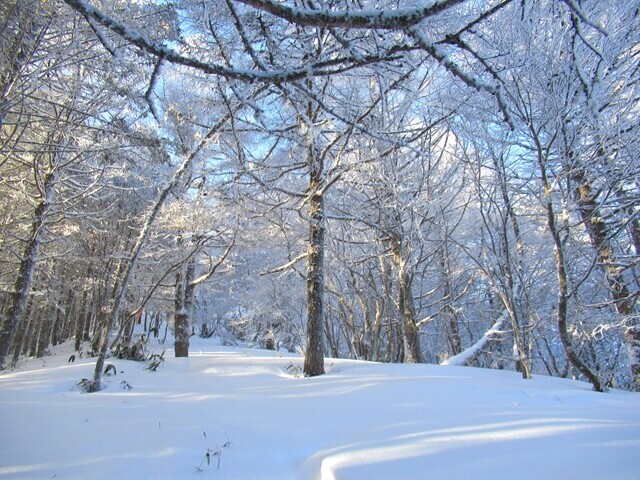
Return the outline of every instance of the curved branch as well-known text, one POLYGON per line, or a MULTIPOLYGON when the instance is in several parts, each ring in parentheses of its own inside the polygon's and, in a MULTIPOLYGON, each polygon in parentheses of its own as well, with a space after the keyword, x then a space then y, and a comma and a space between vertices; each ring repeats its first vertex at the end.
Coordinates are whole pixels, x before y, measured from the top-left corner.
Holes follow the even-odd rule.
POLYGON ((405 8, 392 10, 388 9, 376 10, 361 10, 356 12, 309 9, 301 9, 293 7, 271 0, 234 0, 266 12, 290 22, 301 26, 314 27, 339 27, 351 29, 375 29, 402 30, 415 25, 428 18, 436 15, 464 2, 466 0, 444 0, 436 1, 422 8, 405 8))

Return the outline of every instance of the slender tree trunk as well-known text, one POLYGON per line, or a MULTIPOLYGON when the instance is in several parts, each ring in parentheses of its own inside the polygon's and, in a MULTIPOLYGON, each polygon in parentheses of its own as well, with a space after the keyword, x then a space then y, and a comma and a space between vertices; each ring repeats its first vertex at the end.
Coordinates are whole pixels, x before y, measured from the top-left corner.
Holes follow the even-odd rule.
POLYGON ((176 273, 175 280, 174 305, 174 347, 175 357, 188 357, 188 345, 184 344, 188 342, 188 336, 186 339, 186 330, 184 326, 187 320, 187 316, 184 310, 184 275, 182 269, 178 269, 176 273))
POLYGON ((74 314, 73 309, 73 290, 69 290, 65 299, 64 304, 60 304, 57 309, 57 313, 55 321, 53 325, 51 337, 51 345, 58 345, 68 339, 67 332, 68 334, 68 326, 69 318, 74 314))
MULTIPOLYGON (((385 309, 387 303, 383 303, 382 318, 383 327, 386 329, 386 335, 387 339, 385 356, 387 362, 394 363, 399 356, 396 352, 401 349, 396 340, 393 318, 393 313, 394 309, 390 307, 385 309)), ((381 275, 382 293, 381 297, 388 299, 394 298, 393 291, 393 284, 390 264, 387 255, 380 255, 379 260, 381 275)))
POLYGON ((406 273, 403 273, 403 279, 400 288, 400 306, 403 318, 404 336, 404 363, 417 363, 421 362, 421 354, 418 330, 415 321, 415 313, 413 303, 413 297, 411 289, 411 282, 407 277, 406 273))
POLYGON ((34 213, 34 218, 29 239, 24 251, 11 298, 10 306, 0 328, 0 369, 4 369, 7 356, 19 324, 22 319, 27 299, 29 295, 34 271, 36 266, 37 258, 44 233, 44 227, 53 196, 58 173, 54 170, 45 175, 43 186, 43 196, 34 213))
MULTIPOLYGON (((557 316, 560 338, 570 363, 575 367, 592 383, 594 390, 600 392, 604 391, 599 379, 579 357, 576 353, 570 336, 568 332, 568 302, 569 298, 568 289, 568 285, 563 248, 560 244, 558 234, 554 227, 554 239, 555 247, 554 247, 559 287, 557 311, 557 316)), ((549 216, 553 215, 552 211, 549 207, 549 216)), ((555 223, 550 220, 550 224, 555 223)))
POLYGON ((110 342, 109 338, 118 318, 120 314, 120 307, 126 293, 130 278, 136 265, 140 254, 150 232, 151 228, 157 217, 164 202, 177 181, 176 177, 178 173, 182 173, 182 169, 179 169, 174 178, 160 193, 155 204, 149 213, 132 251, 131 255, 125 266, 123 276, 118 288, 114 289, 114 300, 109 314, 103 327, 100 336, 99 350, 94 371, 93 378, 86 386, 86 390, 88 393, 99 391, 102 387, 101 383, 105 361, 110 342))
MULTIPOLYGON (((44 357, 51 342, 54 324, 56 320, 58 311, 57 312, 58 301, 52 288, 46 290, 46 297, 48 300, 43 308, 44 314, 43 319, 40 323, 38 333, 36 353, 36 357, 40 358, 44 357)), ((52 264, 48 277, 52 277, 54 273, 55 268, 52 264)))
POLYGON ((506 292, 502 297, 503 303, 510 317, 513 333, 514 352, 516 357, 516 370, 520 372, 524 379, 532 379, 528 359, 528 352, 525 329, 522 324, 525 313, 529 308, 519 309, 517 305, 526 304, 526 294, 524 301, 516 298, 517 294, 523 294, 524 289, 523 280, 523 245, 518 220, 509 194, 504 162, 504 157, 493 157, 494 166, 498 175, 500 190, 506 214, 510 223, 516 246, 514 260, 510 245, 507 223, 503 221, 503 233, 504 276, 506 280, 506 292))
POLYGON ((548 178, 543 156, 543 149, 535 133, 533 131, 538 150, 538 165, 540 169, 543 187, 548 197, 546 202, 547 224, 550 233, 553 239, 558 283, 557 321, 560 338, 569 362, 590 381, 596 391, 600 392, 605 391, 598 377, 579 357, 575 351, 571 338, 568 332, 568 307, 569 297, 568 278, 566 270, 566 262, 564 254, 564 248, 559 230, 556 223, 556 216, 550 196, 552 191, 548 178))
POLYGON ((77 314, 77 318, 74 333, 74 347, 75 351, 79 351, 81 347, 81 344, 84 339, 85 326, 89 318, 87 314, 88 307, 87 302, 89 294, 89 290, 85 288, 83 292, 82 297, 80 309, 77 314))
POLYGON ((31 319, 28 332, 27 343, 27 350, 26 355, 31 356, 36 356, 38 341, 38 333, 40 329, 41 323, 45 320, 42 318, 46 316, 46 309, 41 305, 39 305, 31 319))
POLYGON ((448 320, 449 328, 449 333, 448 337, 453 357, 463 351, 462 343, 459 331, 458 321, 458 317, 452 304, 453 300, 453 290, 451 278, 452 276, 447 254, 443 248, 438 251, 442 287, 443 285, 443 300, 445 304, 443 308, 443 313, 448 320))

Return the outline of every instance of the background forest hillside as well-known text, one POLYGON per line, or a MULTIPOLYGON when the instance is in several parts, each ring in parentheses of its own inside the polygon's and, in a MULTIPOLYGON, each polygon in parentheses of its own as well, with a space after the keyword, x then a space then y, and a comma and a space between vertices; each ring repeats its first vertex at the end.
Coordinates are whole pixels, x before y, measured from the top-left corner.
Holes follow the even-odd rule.
POLYGON ((304 353, 303 375, 325 374, 324 357, 393 362, 459 364, 586 380, 596 389, 640 389, 640 325, 637 312, 640 286, 640 6, 637 1, 559 0, 324 1, 220 0, 129 1, 5 0, 0 9, 0 368, 12 368, 23 355, 41 357, 56 345, 72 339, 76 350, 99 359, 87 391, 101 390, 106 355, 135 358, 145 349, 133 326, 142 325, 146 338, 175 333, 175 356, 187 356, 192 336, 221 338, 225 344, 248 343, 265 348, 304 353))

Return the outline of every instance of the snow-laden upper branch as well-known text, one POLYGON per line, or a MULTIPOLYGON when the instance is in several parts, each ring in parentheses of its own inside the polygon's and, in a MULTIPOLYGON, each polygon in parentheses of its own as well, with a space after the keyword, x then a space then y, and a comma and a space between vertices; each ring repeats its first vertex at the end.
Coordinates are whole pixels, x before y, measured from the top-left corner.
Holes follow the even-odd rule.
POLYGON ((137 31, 130 28, 125 24, 99 10, 83 0, 64 0, 66 4, 84 16, 91 25, 99 24, 119 35, 133 45, 159 58, 168 62, 193 68, 206 73, 231 79, 249 82, 270 82, 275 83, 295 81, 313 76, 326 76, 384 60, 392 60, 396 58, 396 54, 405 48, 391 49, 387 55, 380 56, 376 55, 361 58, 341 57, 305 65, 296 68, 280 69, 274 69, 266 71, 235 68, 208 62, 184 55, 165 45, 150 40, 137 31))
MULTIPOLYGON (((471 87, 488 93, 496 98, 498 106, 507 122, 513 127, 505 99, 500 88, 500 82, 486 83, 480 76, 466 72, 444 52, 438 43, 431 41, 417 24, 421 21, 453 8, 469 0, 436 0, 421 8, 345 11, 299 9, 271 0, 233 0, 278 16, 289 22, 308 26, 339 27, 350 29, 394 29, 404 31, 414 41, 413 45, 404 43, 390 47, 379 53, 363 56, 348 55, 318 59, 310 63, 290 68, 258 69, 245 69, 205 61, 181 53, 163 43, 153 41, 125 24, 94 7, 85 0, 63 0, 70 6, 85 17, 97 32, 96 24, 102 25, 125 39, 130 43, 163 61, 196 69, 204 73, 247 82, 285 83, 316 76, 328 76, 363 66, 397 59, 405 52, 412 50, 422 50, 442 64, 448 71, 471 87)), ((514 0, 503 0, 478 16, 455 34, 449 36, 449 42, 455 37, 460 45, 464 45, 459 37, 466 28, 483 20, 514 0)), ((500 80, 490 65, 481 59, 485 72, 495 79, 500 80)))
POLYGON ((423 20, 438 14, 466 1, 467 0, 441 0, 433 2, 424 7, 412 8, 347 11, 335 11, 323 9, 307 9, 297 8, 272 0, 234 0, 267 12, 291 22, 302 26, 317 27, 339 27, 353 29, 383 29, 402 30, 417 24, 423 20))

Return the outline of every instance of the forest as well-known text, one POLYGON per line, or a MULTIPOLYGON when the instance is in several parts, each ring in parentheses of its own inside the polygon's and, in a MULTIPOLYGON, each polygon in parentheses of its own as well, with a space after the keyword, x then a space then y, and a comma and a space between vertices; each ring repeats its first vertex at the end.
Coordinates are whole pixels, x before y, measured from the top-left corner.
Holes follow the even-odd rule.
POLYGON ((10 370, 25 357, 43 357, 54 346, 71 340, 78 355, 96 357, 95 375, 82 386, 89 392, 101 389, 106 356, 144 360, 148 338, 175 338, 175 357, 187 357, 193 336, 304 354, 304 376, 325 374, 325 357, 384 362, 450 364, 517 371, 526 379, 538 374, 587 380, 597 392, 613 388, 640 391, 640 3, 632 0, 4 0, 0 5, 0 369, 10 370))

